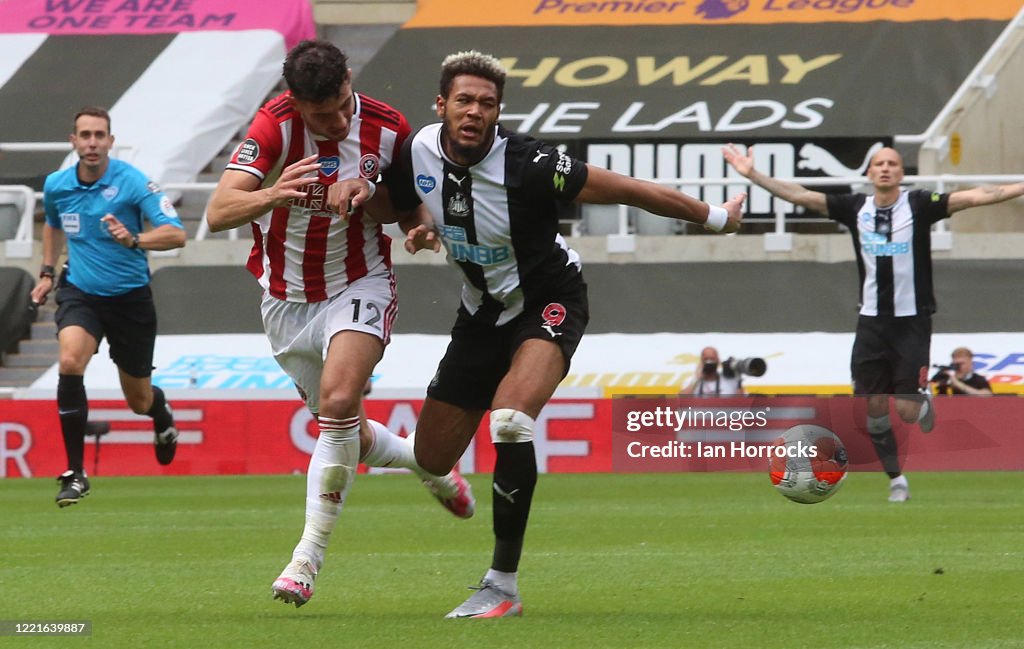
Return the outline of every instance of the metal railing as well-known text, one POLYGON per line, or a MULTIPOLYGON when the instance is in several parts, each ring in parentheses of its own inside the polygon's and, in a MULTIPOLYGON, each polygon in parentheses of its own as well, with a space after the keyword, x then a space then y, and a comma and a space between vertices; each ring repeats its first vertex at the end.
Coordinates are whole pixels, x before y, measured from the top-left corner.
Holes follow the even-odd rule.
POLYGON ((965 96, 974 89, 990 89, 994 81, 994 75, 984 73, 995 57, 1001 53, 1004 46, 1015 36, 1014 32, 1020 28, 1024 28, 1024 8, 1022 8, 1006 27, 965 79, 961 85, 924 132, 917 134, 894 135, 894 142, 898 144, 913 145, 915 144, 942 150, 947 144, 947 140, 944 136, 935 140, 936 135, 953 113, 960 109, 965 96))
MULTIPOLYGON (((11 190, 23 193, 25 198, 16 233, 13 240, 5 242, 5 252, 9 258, 32 258, 33 224, 37 203, 43 196, 27 185, 0 185, 0 189, 11 190)), ((927 176, 905 176, 904 185, 925 185, 943 193, 949 186, 1008 183, 1024 181, 1024 175, 992 174, 943 174, 927 176)), ((764 191, 740 175, 733 178, 659 178, 651 181, 666 185, 707 187, 726 186, 727 194, 739 191, 764 191)), ((770 250, 788 250, 785 229, 788 217, 794 210, 792 205, 778 199, 773 199, 773 231, 766 234, 766 248, 770 250)), ((855 189, 871 184, 863 175, 842 177, 803 177, 778 179, 809 187, 822 186, 851 185, 855 189)), ((618 228, 608 237, 616 237, 619 245, 625 238, 635 236, 635 224, 630 223, 629 206, 618 206, 618 228)), ((203 191, 211 194, 217 185, 213 182, 171 182, 162 186, 168 191, 203 191)), ((204 209, 195 237, 196 241, 205 241, 210 233, 204 209)), ((948 249, 952 243, 947 236, 933 237, 933 249, 948 249)), ((933 233, 948 233, 947 221, 941 221, 933 227, 933 233)), ((229 240, 238 240, 240 227, 226 231, 229 240)), ((609 239, 609 251, 613 249, 613 240, 609 239)), ((624 252, 621 248, 615 252, 624 252)))

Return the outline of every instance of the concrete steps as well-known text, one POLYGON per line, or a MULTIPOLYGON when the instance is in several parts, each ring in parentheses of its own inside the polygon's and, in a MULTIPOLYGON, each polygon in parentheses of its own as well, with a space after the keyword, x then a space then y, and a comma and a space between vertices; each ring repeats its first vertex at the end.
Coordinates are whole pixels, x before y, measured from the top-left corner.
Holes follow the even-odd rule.
POLYGON ((0 387, 28 387, 59 359, 59 347, 56 337, 56 326, 54 320, 56 308, 52 301, 40 307, 29 331, 29 337, 18 342, 16 353, 3 354, 0 360, 0 387))

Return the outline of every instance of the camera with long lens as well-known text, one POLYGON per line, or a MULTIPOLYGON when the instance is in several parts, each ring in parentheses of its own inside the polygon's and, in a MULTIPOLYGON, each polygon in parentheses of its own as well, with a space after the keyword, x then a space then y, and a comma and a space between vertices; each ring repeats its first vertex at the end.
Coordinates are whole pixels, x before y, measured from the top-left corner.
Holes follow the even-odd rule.
POLYGON ((723 376, 730 379, 734 378, 738 375, 745 375, 757 377, 763 376, 767 368, 766 362, 763 358, 753 357, 738 359, 731 357, 722 362, 722 372, 723 376))
POLYGON ((935 383, 941 385, 948 383, 950 378, 948 372, 955 372, 958 368, 954 366, 933 364, 932 367, 937 370, 934 375, 930 378, 929 382, 935 383))

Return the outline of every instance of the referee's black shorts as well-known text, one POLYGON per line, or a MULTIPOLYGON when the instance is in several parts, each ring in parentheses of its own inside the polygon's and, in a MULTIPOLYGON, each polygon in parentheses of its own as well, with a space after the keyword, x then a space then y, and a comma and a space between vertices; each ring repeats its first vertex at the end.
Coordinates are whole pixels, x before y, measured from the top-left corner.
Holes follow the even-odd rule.
POLYGON ((904 317, 872 316, 859 316, 851 361, 851 372, 854 383, 854 393, 858 395, 882 394, 897 395, 918 395, 920 389, 927 384, 932 326, 930 314, 904 317))
POLYGON ((589 312, 586 283, 580 281, 570 288, 532 299, 525 304, 523 312, 511 321, 500 326, 477 322, 461 305, 451 335, 451 341, 426 392, 431 398, 467 409, 489 409, 499 384, 510 368, 512 358, 521 344, 530 339, 551 340, 561 348, 564 358, 563 377, 568 371, 572 357, 581 340, 589 320, 589 312))
POLYGON ((62 277, 56 293, 57 310, 55 318, 58 331, 69 326, 80 326, 96 339, 98 345, 105 335, 109 342, 111 360, 128 375, 138 378, 150 377, 153 369, 153 358, 157 328, 157 318, 150 285, 139 287, 117 296, 99 296, 85 293, 62 277))

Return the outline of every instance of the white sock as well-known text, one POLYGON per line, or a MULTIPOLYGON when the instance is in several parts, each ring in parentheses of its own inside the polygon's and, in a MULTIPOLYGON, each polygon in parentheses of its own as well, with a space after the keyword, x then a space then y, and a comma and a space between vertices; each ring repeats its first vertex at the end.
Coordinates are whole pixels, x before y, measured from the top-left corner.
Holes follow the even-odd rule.
POLYGON ((442 495, 447 497, 455 494, 456 490, 444 476, 439 477, 427 472, 416 463, 414 451, 414 433, 404 438, 392 432, 383 424, 374 420, 368 420, 369 425, 373 439, 370 448, 361 461, 368 466, 376 467, 403 468, 411 470, 422 480, 431 482, 441 488, 442 495), (451 493, 447 493, 445 488, 451 486, 451 493))
POLYGON ((517 572, 503 572, 490 568, 485 575, 484 579, 494 584, 507 593, 511 595, 518 595, 517 572))
POLYGON ((412 442, 412 437, 404 438, 392 432, 383 424, 374 420, 367 420, 371 434, 371 445, 366 454, 361 458, 361 462, 372 467, 418 469, 415 460, 412 442))
POLYGON ((890 482, 890 486, 893 487, 897 486, 908 487, 908 482, 905 476, 901 474, 901 475, 891 479, 890 482))
POLYGON ((307 475, 307 488, 305 526, 300 540, 293 553, 293 558, 305 558, 311 561, 318 570, 321 565, 329 540, 355 475, 359 454, 359 416, 343 419, 334 419, 320 416, 319 423, 320 434, 311 457, 307 475))

